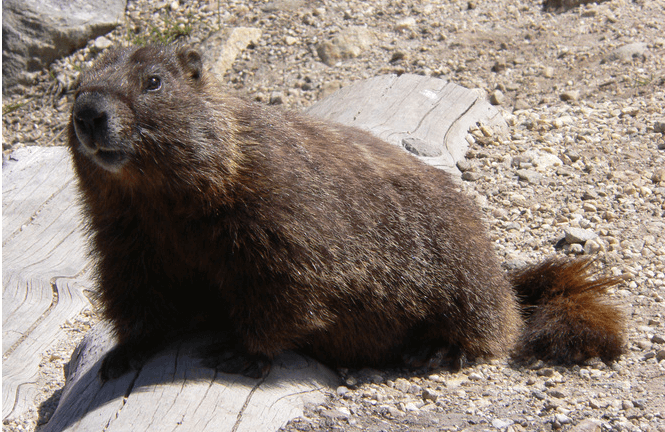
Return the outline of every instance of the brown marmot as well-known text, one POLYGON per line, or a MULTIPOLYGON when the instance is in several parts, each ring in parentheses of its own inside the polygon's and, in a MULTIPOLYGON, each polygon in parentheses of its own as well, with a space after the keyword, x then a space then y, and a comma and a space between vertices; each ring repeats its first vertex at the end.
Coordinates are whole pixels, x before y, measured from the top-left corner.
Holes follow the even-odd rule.
POLYGON ((475 203, 459 191, 447 173, 427 165, 366 132, 228 96, 204 70, 198 52, 186 47, 153 46, 111 50, 80 76, 69 129, 69 144, 91 233, 92 249, 98 260, 97 276, 104 316, 113 323, 119 343, 104 360, 100 373, 103 380, 115 377, 140 364, 175 334, 192 327, 233 333, 232 347, 216 361, 221 370, 259 377, 268 371, 271 358, 287 349, 301 349, 332 366, 389 365, 424 349, 434 358, 446 353, 461 358, 513 355, 521 359, 532 355, 559 362, 581 361, 593 355, 612 360, 623 351, 621 314, 602 297, 606 288, 618 282, 611 278, 591 279, 587 261, 551 260, 508 277, 499 265, 475 203))

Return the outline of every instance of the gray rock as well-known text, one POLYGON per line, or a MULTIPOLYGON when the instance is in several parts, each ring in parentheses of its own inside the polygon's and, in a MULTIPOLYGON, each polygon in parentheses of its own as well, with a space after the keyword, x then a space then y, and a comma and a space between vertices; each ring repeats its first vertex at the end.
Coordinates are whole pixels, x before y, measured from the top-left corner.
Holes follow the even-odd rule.
POLYGON ((574 170, 565 166, 561 166, 563 167, 558 167, 556 171, 557 175, 565 177, 570 177, 574 176, 574 170))
MULTIPOLYGON (((203 55, 204 62, 210 66, 210 70, 214 74, 221 80, 234 63, 238 55, 245 49, 252 44, 257 44, 262 35, 262 30, 258 28, 248 27, 237 27, 233 28, 225 28, 211 35, 205 42, 201 48, 203 55)), ((271 95, 271 103, 273 103, 271 95)))
POLYGON ((601 421, 594 419, 585 419, 571 429, 571 432, 601 432, 601 421))
POLYGON ((550 396, 560 399, 568 397, 567 393, 559 389, 552 389, 547 391, 547 394, 550 396))
POLYGON ((643 360, 645 360, 645 361, 656 357, 656 353, 654 352, 648 352, 644 355, 643 360))
POLYGON ((396 408, 396 407, 388 405, 385 405, 380 407, 380 411, 379 411, 384 417, 389 418, 397 418, 403 416, 403 413, 396 408))
POLYGON ((507 69, 507 65, 505 61, 503 60, 497 60, 491 69, 494 72, 502 72, 506 70, 507 69))
POLYGON ((467 181, 473 182, 479 180, 481 177, 480 173, 469 171, 462 173, 462 180, 467 181))
POLYGON ((403 378, 398 378, 395 382, 395 389, 396 389, 401 392, 405 393, 409 389, 410 385, 409 381, 403 378))
POLYGON ((584 244, 586 241, 594 239, 598 237, 596 233, 591 230, 573 227, 569 227, 564 229, 566 243, 571 244, 584 244))
POLYGON ((522 170, 517 170, 517 174, 520 180, 526 181, 527 182, 531 184, 539 184, 542 178, 541 174, 535 171, 531 170, 526 170, 520 169, 522 170))
POLYGON ((93 43, 90 47, 91 51, 97 53, 102 51, 112 46, 114 44, 111 40, 104 36, 99 36, 99 37, 95 39, 93 43))
POLYGON ((438 395, 432 391, 428 389, 424 389, 422 393, 422 398, 424 402, 429 402, 427 401, 436 402, 438 398, 438 395))
POLYGON ((532 162, 533 158, 533 154, 526 152, 526 153, 513 157, 511 161, 511 166, 524 169, 524 168, 533 166, 532 162))
POLYGON ((580 155, 577 151, 571 149, 567 149, 564 154, 570 159, 573 163, 579 160, 581 156, 580 155))
POLYGON ((264 12, 268 13, 272 13, 280 11, 293 11, 298 9, 304 7, 305 2, 302 0, 276 0, 265 3, 260 9, 264 12))
POLYGON ((410 403, 406 403, 404 407, 406 411, 413 412, 419 411, 419 410, 418 406, 414 403, 412 402, 408 402, 410 403))
POLYGON ((418 394, 422 392, 422 388, 416 384, 410 384, 409 388, 407 389, 406 393, 413 394, 418 394))
POLYGON ((574 101, 578 100, 580 96, 580 92, 576 90, 568 90, 570 91, 565 91, 560 94, 560 99, 563 101, 574 101))
POLYGON ((547 395, 543 392, 539 390, 534 390, 533 389, 532 394, 535 398, 539 400, 543 400, 547 399, 547 395))
POLYGON ((349 390, 347 387, 343 386, 339 386, 336 390, 336 394, 339 396, 343 396, 349 392, 349 390))
POLYGON ((665 121, 658 121, 654 122, 654 131, 658 133, 665 134, 665 121))
POLYGON ((660 183, 664 181, 665 181, 665 168, 661 168, 656 170, 652 173, 651 179, 653 183, 660 183))
POLYGON ((525 260, 518 258, 512 258, 502 263, 502 267, 507 270, 512 271, 523 269, 527 264, 525 260))
POLYGON ((494 105, 502 105, 505 101, 505 97, 502 91, 497 89, 492 92, 489 99, 491 104, 494 105))
POLYGON ((35 72, 39 72, 57 59, 70 54, 86 45, 88 41, 110 32, 123 20, 127 0, 3 0, 3 22, 2 26, 3 50, 2 70, 3 76, 2 84, 4 93, 16 84, 30 82, 35 72))
POLYGON ((442 149, 441 144, 437 143, 430 142, 417 138, 411 137, 402 139, 402 143, 403 147, 408 151, 418 156, 431 157, 436 157, 442 155, 442 149))
POLYGON ((405 18, 400 20, 396 22, 395 29, 398 31, 403 32, 409 30, 413 30, 416 25, 416 21, 414 17, 407 17, 405 18))
POLYGON ((343 60, 357 57, 364 51, 370 48, 376 41, 376 37, 372 31, 366 27, 356 26, 352 26, 342 31, 332 39, 323 42, 317 46, 317 52, 322 62, 329 66, 333 66, 338 62, 343 60))
POLYGON ((665 349, 661 350, 659 350, 656 354, 656 358, 658 362, 665 360, 665 349))
POLYGON ((321 416, 325 418, 333 419, 338 420, 344 420, 348 419, 349 415, 348 413, 339 410, 331 409, 330 410, 326 410, 321 412, 321 416))
POLYGON ((581 198, 583 201, 588 200, 593 200, 598 199, 598 195, 595 191, 591 190, 589 190, 584 192, 581 198))
POLYGON ((647 44, 643 42, 638 42, 621 46, 610 53, 606 60, 613 61, 617 61, 628 62, 635 58, 644 58, 647 48, 647 44))
POLYGON ((482 374, 475 372, 473 372, 469 374, 468 379, 471 381, 479 381, 484 379, 483 375, 482 374))
POLYGON ((269 104, 274 105, 282 105, 284 102, 285 97, 283 92, 277 91, 273 91, 270 96, 269 104))
POLYGON ((464 159, 457 161, 456 165, 458 169, 462 172, 464 172, 471 171, 474 167, 470 162, 465 159, 464 159))
POLYGON ((606 0, 545 0, 543 3, 543 7, 547 10, 554 10, 552 9, 561 10, 565 10, 573 8, 583 4, 586 4, 595 2, 599 3, 606 0))
POLYGON ((602 248, 600 244, 595 240, 593 239, 589 239, 591 240, 586 241, 584 245, 584 253, 588 255, 594 254, 602 250, 602 248))
POLYGON ((530 108, 530 106, 524 99, 518 98, 515 101, 514 110, 525 110, 530 108))
POLYGON ((555 416, 556 421, 563 425, 572 423, 572 419, 564 414, 557 413, 555 416))
POLYGON ((665 338, 659 335, 654 335, 651 339, 652 342, 654 343, 661 344, 665 343, 665 338))

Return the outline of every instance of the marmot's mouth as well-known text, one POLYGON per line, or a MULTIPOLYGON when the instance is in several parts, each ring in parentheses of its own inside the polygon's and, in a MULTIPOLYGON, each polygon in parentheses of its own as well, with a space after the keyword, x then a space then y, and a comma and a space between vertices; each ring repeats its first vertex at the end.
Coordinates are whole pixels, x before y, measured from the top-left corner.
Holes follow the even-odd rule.
POLYGON ((90 155, 91 158, 96 164, 105 169, 112 172, 116 172, 120 170, 127 160, 126 154, 124 152, 98 149, 97 151, 90 155))

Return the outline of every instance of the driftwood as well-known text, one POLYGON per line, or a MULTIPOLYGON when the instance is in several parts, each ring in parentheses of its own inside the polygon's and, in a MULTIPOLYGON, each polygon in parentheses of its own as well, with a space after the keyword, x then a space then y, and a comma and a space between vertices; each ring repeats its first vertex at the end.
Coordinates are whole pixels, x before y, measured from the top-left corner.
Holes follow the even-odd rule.
POLYGON ((497 109, 488 103, 483 95, 455 84, 440 79, 423 77, 418 75, 405 74, 400 76, 386 75, 355 83, 336 92, 329 97, 313 105, 307 110, 309 114, 367 130, 389 143, 403 147, 429 164, 445 170, 455 175, 459 175, 456 165, 457 161, 462 160, 468 148, 466 138, 469 128, 477 123, 503 130, 507 129, 506 123, 497 109))
MULTIPOLYGON (((301 413, 304 403, 322 401, 325 391, 337 383, 336 375, 318 363, 295 353, 286 353, 277 359, 269 376, 262 381, 218 373, 202 366, 192 353, 201 344, 200 340, 178 342, 152 359, 139 371, 101 385, 96 377, 101 358, 115 344, 105 323, 91 330, 74 354, 68 366, 67 381, 58 407, 44 431, 114 431, 183 430, 274 431, 301 413)), ((18 418, 34 405, 35 383, 42 354, 65 336, 59 326, 90 306, 83 289, 92 289, 88 276, 90 266, 80 213, 76 201, 75 181, 66 148, 34 148, 18 149, 3 166, 3 420, 18 418)), ((310 114, 366 129, 391 143, 405 147, 428 163, 457 173, 454 164, 463 157, 468 144, 465 138, 469 127, 479 121, 487 126, 506 127, 500 114, 477 93, 438 79, 412 75, 379 77, 354 84, 335 93, 308 109, 310 114)))
POLYGON ((90 285, 85 278, 85 268, 89 265, 76 196, 75 182, 68 153, 62 148, 33 148, 18 149, 3 166, 2 217, 3 228, 2 259, 3 291, 2 314, 2 399, 3 419, 19 416, 32 406, 37 389, 35 385, 41 355, 56 341, 65 337, 61 324, 77 316, 89 303, 83 293, 83 288, 90 285))
POLYGON ((76 351, 69 366, 70 375, 58 408, 43 432, 72 431, 157 431, 172 430, 203 431, 261 431, 276 430, 292 418, 302 415, 302 406, 308 402, 319 402, 324 398, 323 390, 330 388, 339 380, 334 373, 313 360, 291 352, 284 353, 274 361, 270 374, 264 381, 236 375, 223 374, 199 365, 200 360, 192 354, 201 343, 197 340, 178 343, 153 358, 139 371, 127 374, 102 386, 97 377, 101 358, 113 345, 108 326, 102 324, 92 328, 76 351))

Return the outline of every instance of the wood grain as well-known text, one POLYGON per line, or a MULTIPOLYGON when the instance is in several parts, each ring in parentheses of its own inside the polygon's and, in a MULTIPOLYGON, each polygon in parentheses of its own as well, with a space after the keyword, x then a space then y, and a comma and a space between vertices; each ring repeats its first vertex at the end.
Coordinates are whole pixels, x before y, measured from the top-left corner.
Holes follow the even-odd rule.
POLYGON ((440 79, 409 74, 399 76, 391 75, 380 76, 355 83, 339 90, 327 98, 313 105, 307 110, 309 114, 367 130, 390 143, 402 147, 405 139, 415 139, 426 143, 428 147, 436 148, 440 156, 420 158, 425 162, 445 170, 456 176, 460 174, 456 167, 457 161, 463 159, 468 147, 466 136, 470 127, 479 123, 501 130, 507 130, 507 125, 499 111, 488 102, 483 94, 440 79))
POLYGON ((3 166, 3 250, 3 320, 2 329, 3 369, 2 389, 3 419, 19 416, 34 405, 35 385, 42 354, 58 340, 64 337, 61 324, 75 317, 90 304, 83 292, 83 286, 89 286, 84 271, 89 262, 76 195, 74 179, 67 151, 63 148, 46 148, 33 147, 17 150, 3 166))

